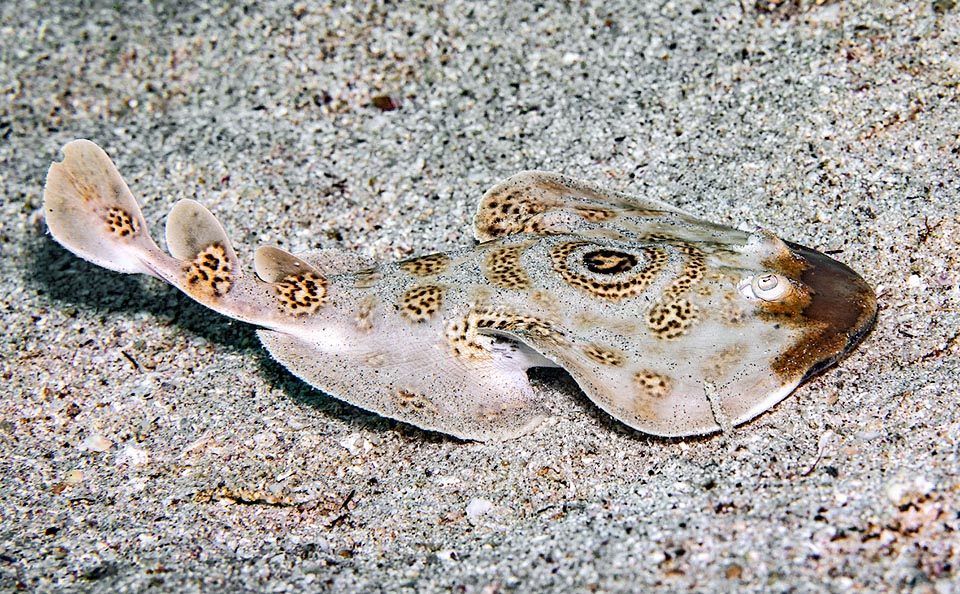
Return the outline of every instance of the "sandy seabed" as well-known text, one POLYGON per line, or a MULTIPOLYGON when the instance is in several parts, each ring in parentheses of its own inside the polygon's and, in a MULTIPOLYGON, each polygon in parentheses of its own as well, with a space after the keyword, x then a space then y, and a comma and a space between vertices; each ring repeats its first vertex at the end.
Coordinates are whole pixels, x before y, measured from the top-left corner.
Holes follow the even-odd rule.
POLYGON ((193 592, 224 591, 607 592, 647 590, 714 592, 951 592, 960 589, 958 347, 960 312, 960 11, 955 2, 554 2, 338 5, 262 1, 239 6, 90 2, 76 8, 25 2, 0 4, 0 201, 0 300, 5 331, 0 339, 0 590, 193 592), (535 373, 534 387, 551 399, 554 415, 531 435, 501 444, 464 443, 368 414, 299 383, 260 348, 252 327, 216 316, 159 282, 114 274, 74 258, 46 236, 40 207, 44 174, 64 143, 82 136, 106 147, 138 196, 155 236, 176 199, 197 198, 217 213, 248 267, 255 247, 269 242, 290 249, 341 248, 385 261, 470 244, 472 211, 486 187, 523 168, 554 170, 681 206, 708 220, 749 229, 757 227, 833 254, 877 286, 880 308, 876 329, 858 349, 758 419, 724 435, 686 440, 657 439, 631 431, 598 411, 563 373, 535 373))

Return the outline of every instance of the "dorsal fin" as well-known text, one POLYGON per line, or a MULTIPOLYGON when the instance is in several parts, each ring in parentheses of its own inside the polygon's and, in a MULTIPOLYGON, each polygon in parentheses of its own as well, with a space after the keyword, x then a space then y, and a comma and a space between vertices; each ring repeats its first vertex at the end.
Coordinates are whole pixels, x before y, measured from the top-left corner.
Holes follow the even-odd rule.
POLYGON ((482 241, 519 233, 547 234, 568 232, 572 225, 585 222, 600 223, 612 220, 622 214, 651 216, 666 213, 688 214, 659 200, 639 198, 605 190, 596 185, 555 173, 539 171, 524 171, 499 183, 486 192, 479 205, 474 220, 475 236, 482 241))
POLYGON ((167 280, 200 302, 210 307, 223 307, 222 300, 243 276, 236 254, 222 226, 212 213, 199 203, 192 200, 182 200, 173 207, 168 216, 165 233, 168 250, 175 259, 187 265, 177 272, 167 274, 167 280))
POLYGON ((270 283, 278 283, 291 276, 297 276, 306 273, 311 273, 319 277, 323 276, 314 266, 280 248, 269 246, 259 247, 255 252, 254 263, 256 274, 264 281, 270 283))
POLYGON ((235 275, 240 276, 240 269, 235 252, 222 225, 208 209, 195 200, 185 199, 175 204, 168 216, 165 231, 167 247, 171 255, 182 261, 193 260, 202 251, 213 245, 220 246, 227 261, 234 266, 235 275))

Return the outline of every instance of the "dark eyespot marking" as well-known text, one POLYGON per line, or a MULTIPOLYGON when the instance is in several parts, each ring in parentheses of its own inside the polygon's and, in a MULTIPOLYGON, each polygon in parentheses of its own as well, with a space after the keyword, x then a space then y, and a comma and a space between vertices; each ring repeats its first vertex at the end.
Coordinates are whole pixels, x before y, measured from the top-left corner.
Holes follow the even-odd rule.
POLYGON ((633 254, 621 252, 609 249, 601 249, 589 252, 583 254, 583 263, 586 269, 596 274, 614 275, 628 272, 636 266, 639 262, 637 256, 633 254))
POLYGON ((636 253, 628 253, 606 247, 598 246, 587 241, 573 240, 554 245, 550 252, 554 270, 569 284, 598 297, 615 302, 636 296, 643 292, 652 280, 660 274, 669 259, 667 251, 658 246, 639 246, 636 253))

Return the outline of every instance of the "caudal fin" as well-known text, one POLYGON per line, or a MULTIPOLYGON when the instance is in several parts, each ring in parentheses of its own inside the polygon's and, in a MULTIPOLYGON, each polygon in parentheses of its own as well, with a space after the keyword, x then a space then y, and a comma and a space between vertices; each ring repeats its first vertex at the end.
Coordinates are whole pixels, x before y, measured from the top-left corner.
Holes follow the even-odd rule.
POLYGON ((100 266, 123 273, 141 273, 158 276, 148 264, 151 254, 159 253, 159 248, 151 238, 138 204, 111 160, 99 146, 87 140, 74 140, 63 147, 64 161, 51 165, 46 182, 43 205, 46 222, 54 239, 71 252, 100 266))

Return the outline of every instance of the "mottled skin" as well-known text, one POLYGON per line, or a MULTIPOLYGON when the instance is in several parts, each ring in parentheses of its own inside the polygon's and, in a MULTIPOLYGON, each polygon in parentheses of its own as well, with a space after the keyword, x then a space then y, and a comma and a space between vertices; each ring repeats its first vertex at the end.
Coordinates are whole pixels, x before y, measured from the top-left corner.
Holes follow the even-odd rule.
POLYGON ((149 237, 139 208, 106 154, 89 141, 76 141, 64 147, 65 161, 51 167, 45 195, 46 218, 53 237, 73 253, 113 270, 151 274, 172 283, 199 302, 223 314, 261 326, 260 338, 272 355, 309 384, 360 407, 422 427, 470 439, 504 439, 528 432, 545 414, 544 404, 526 380, 527 368, 552 364, 566 369, 596 404, 629 426, 651 434, 676 436, 706 433, 753 418, 786 396, 808 375, 834 362, 865 335, 877 309, 873 290, 851 270, 821 254, 761 232, 751 234, 700 221, 668 205, 614 194, 562 175, 525 171, 494 187, 483 197, 474 223, 480 245, 384 265, 358 264, 358 257, 330 250, 294 256, 274 247, 259 248, 255 258, 256 277, 244 275, 222 227, 206 209, 191 200, 176 204, 167 222, 168 256, 149 237))

